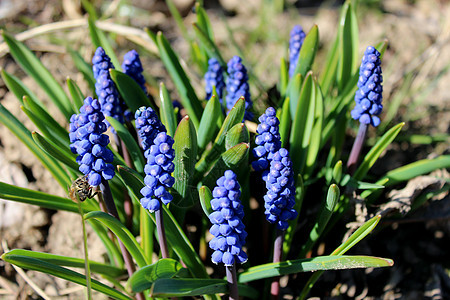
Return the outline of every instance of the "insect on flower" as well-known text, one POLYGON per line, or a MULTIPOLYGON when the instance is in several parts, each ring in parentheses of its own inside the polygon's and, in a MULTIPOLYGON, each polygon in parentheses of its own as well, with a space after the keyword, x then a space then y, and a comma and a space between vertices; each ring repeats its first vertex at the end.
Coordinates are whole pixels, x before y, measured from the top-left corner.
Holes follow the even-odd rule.
POLYGON ((69 196, 73 201, 77 202, 77 194, 79 199, 82 202, 86 200, 88 198, 92 198, 98 193, 96 188, 90 185, 87 178, 87 175, 83 175, 85 176, 81 176, 74 181, 69 189, 69 196))

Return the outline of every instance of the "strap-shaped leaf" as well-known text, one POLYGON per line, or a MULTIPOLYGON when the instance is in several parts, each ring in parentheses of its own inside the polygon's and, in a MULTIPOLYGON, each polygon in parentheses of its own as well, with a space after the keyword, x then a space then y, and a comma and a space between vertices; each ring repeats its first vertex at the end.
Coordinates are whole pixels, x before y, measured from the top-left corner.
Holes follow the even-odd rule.
MULTIPOLYGON (((34 258, 60 266, 68 267, 81 268, 85 268, 85 263, 84 259, 71 257, 52 254, 48 253, 40 252, 18 249, 15 249, 8 252, 8 256, 12 255, 17 256, 24 256, 34 258)), ((126 269, 119 268, 109 265, 89 260, 90 270, 95 273, 106 275, 113 277, 118 277, 123 275, 126 273, 126 269)))
POLYGON ((194 31, 202 47, 206 52, 210 58, 216 58, 218 61, 220 65, 225 66, 226 64, 223 58, 220 53, 219 49, 216 45, 213 40, 212 41, 206 32, 205 34, 205 32, 198 23, 194 23, 193 25, 194 31))
POLYGON ((176 131, 178 120, 177 122, 177 117, 174 110, 173 104, 168 91, 165 85, 161 81, 160 86, 160 104, 161 102, 160 111, 161 121, 165 126, 170 136, 174 137, 176 131))
POLYGON ((83 77, 88 84, 91 91, 95 91, 95 81, 93 72, 92 67, 90 64, 85 61, 79 52, 69 47, 67 49, 69 54, 70 54, 75 65, 75 66, 79 72, 83 74, 83 77))
POLYGON ((91 36, 92 42, 96 48, 101 47, 103 48, 106 54, 110 57, 111 61, 115 68, 116 69, 120 71, 121 69, 121 65, 117 57, 111 44, 106 36, 104 32, 98 29, 95 23, 95 19, 91 16, 88 18, 88 22, 89 32, 91 36))
POLYGON ((3 79, 9 91, 13 92, 19 101, 23 104, 22 100, 24 96, 27 96, 32 99, 42 107, 44 106, 40 100, 37 97, 20 79, 9 73, 6 70, 2 69, 1 72, 2 79, 3 79))
POLYGON ((66 82, 71 96, 73 105, 74 107, 74 111, 79 112, 79 110, 84 103, 85 98, 78 85, 71 78, 67 78, 66 82))
MULTIPOLYGON (((5 261, 20 267, 27 269, 42 272, 66 280, 70 281, 83 286, 86 286, 86 277, 79 273, 43 260, 27 256, 14 254, 14 253, 9 252, 2 255, 1 258, 5 261)), ((91 279, 91 288, 115 299, 131 300, 132 298, 94 279, 91 279)))
POLYGON ((188 115, 180 122, 175 134, 173 147, 175 151, 175 160, 174 158, 175 169, 173 174, 175 181, 173 188, 177 191, 181 198, 175 198, 173 202, 178 206, 183 207, 188 207, 193 205, 193 200, 197 193, 195 186, 192 185, 192 175, 194 172, 197 153, 197 135, 193 124, 188 115))
POLYGON ((146 266, 136 271, 128 280, 126 284, 126 289, 134 293, 138 293, 143 291, 149 289, 156 280, 164 278, 171 278, 179 272, 183 267, 179 262, 172 259, 160 259, 155 263, 151 265, 146 266))
POLYGON ((249 132, 247 128, 244 123, 239 123, 235 125, 227 132, 225 142, 225 149, 228 150, 233 147, 241 143, 249 143, 250 141, 250 137, 249 132))
POLYGON ((279 119, 280 120, 279 131, 282 144, 282 147, 287 148, 289 147, 289 136, 291 127, 290 106, 289 101, 290 103, 290 99, 291 98, 287 97, 284 102, 281 111, 279 119))
POLYGON ((291 244, 293 240, 301 210, 303 201, 305 194, 306 190, 304 184, 301 174, 298 174, 295 183, 296 190, 295 191, 295 204, 293 208, 298 212, 297 217, 293 220, 288 221, 289 225, 285 233, 283 244, 283 257, 285 258, 288 254, 291 248, 291 244))
POLYGON ((136 169, 138 172, 142 173, 144 169, 145 163, 146 163, 141 150, 139 146, 136 141, 125 127, 124 125, 117 120, 112 117, 106 117, 106 119, 116 131, 116 132, 123 141, 124 142, 136 169))
MULTIPOLYGON (((159 279, 154 283, 151 289, 151 296, 163 296, 167 297, 186 296, 203 296, 208 294, 229 293, 229 289, 227 281, 220 279, 175 278, 159 279)), ((253 299, 258 299, 258 291, 248 286, 238 284, 239 295, 253 299)))
POLYGON ((146 259, 142 249, 131 232, 116 218, 106 213, 99 211, 94 211, 88 213, 84 215, 85 220, 94 219, 102 223, 106 226, 120 239, 127 249, 132 257, 136 260, 136 262, 139 267, 143 267, 147 265, 146 259))
POLYGON ((73 112, 72 106, 68 97, 60 85, 38 58, 22 43, 18 41, 4 31, 3 33, 3 38, 9 48, 10 52, 14 59, 29 76, 32 77, 45 92, 66 118, 68 120, 73 112))
MULTIPOLYGON (((187 237, 173 216, 167 208, 163 205, 163 219, 166 232, 166 236, 168 243, 179 257, 182 257, 185 265, 194 276, 200 278, 208 278, 204 265, 187 237)), ((140 191, 144 185, 142 176, 130 169, 120 166, 118 168, 121 177, 128 189, 130 193, 135 199, 137 201, 141 196, 140 191)), ((154 214, 149 214, 155 224, 155 219, 154 214)))
POLYGON ((278 86, 279 91, 281 96, 285 96, 287 87, 289 81, 288 68, 286 60, 284 57, 282 57, 280 63, 280 74, 278 86))
POLYGON ((171 77, 179 93, 182 104, 186 109, 195 127, 198 127, 202 112, 202 106, 190 83, 190 81, 187 76, 179 61, 179 59, 167 40, 161 32, 156 35, 157 44, 161 58, 171 77))
POLYGON ((318 257, 305 259, 291 260, 278 263, 273 263, 265 264, 250 268, 237 276, 240 283, 250 282, 255 280, 303 272, 307 272, 325 270, 336 270, 362 268, 388 267, 393 265, 393 261, 391 259, 366 256, 320 256, 318 257))
POLYGON ((289 104, 289 108, 292 121, 293 120, 295 120, 295 115, 297 111, 298 101, 299 103, 300 94, 302 90, 302 85, 304 81, 304 77, 301 74, 297 74, 292 76, 291 80, 289 82, 289 88, 287 91, 287 97, 290 99, 289 104))
POLYGON ((198 145, 199 149, 205 149, 208 143, 212 141, 214 136, 218 131, 219 129, 217 124, 217 120, 221 117, 222 111, 219 99, 215 96, 212 96, 207 103, 203 112, 198 131, 198 145))
POLYGON ((200 202, 202 209, 206 216, 209 216, 213 211, 210 203, 213 198, 213 196, 210 189, 206 186, 202 186, 199 190, 199 194, 200 202))
POLYGON ((357 180, 363 179, 366 174, 376 161, 381 154, 387 147, 395 138, 401 130, 405 123, 401 122, 403 123, 398 124, 385 133, 366 155, 363 161, 356 171, 353 177, 357 180))
POLYGON ((337 34, 335 39, 331 48, 328 52, 326 61, 320 74, 319 83, 326 99, 330 100, 332 97, 327 97, 336 79, 336 75, 339 59, 339 53, 338 49, 339 43, 339 34, 337 34))
POLYGON ((42 149, 37 146, 32 138, 30 131, 13 115, 0 103, 0 122, 2 123, 24 143, 27 147, 41 162, 52 174, 57 181, 64 189, 71 185, 71 181, 69 176, 61 166, 56 160, 45 153, 42 149))

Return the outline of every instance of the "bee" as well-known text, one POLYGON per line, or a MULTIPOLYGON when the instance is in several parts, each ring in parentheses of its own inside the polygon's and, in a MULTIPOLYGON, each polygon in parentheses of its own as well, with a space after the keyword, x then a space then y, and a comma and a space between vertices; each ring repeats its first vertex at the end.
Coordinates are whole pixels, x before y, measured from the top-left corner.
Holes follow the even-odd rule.
POLYGON ((69 189, 69 196, 72 200, 76 202, 77 200, 77 195, 81 202, 85 201, 88 198, 93 198, 98 193, 96 188, 95 188, 89 184, 87 179, 87 175, 85 175, 78 178, 74 181, 69 189))

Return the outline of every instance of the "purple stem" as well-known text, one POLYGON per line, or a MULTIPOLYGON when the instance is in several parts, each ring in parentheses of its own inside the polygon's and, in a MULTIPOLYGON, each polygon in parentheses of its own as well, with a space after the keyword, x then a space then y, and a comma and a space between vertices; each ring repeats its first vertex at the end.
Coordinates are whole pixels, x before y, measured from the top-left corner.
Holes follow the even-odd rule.
MULTIPOLYGON (((119 217, 118 212, 115 205, 109 185, 108 181, 102 178, 102 183, 101 181, 100 187, 102 194, 106 207, 108 213, 120 221, 119 217)), ((118 239, 120 248, 124 259, 124 261, 129 277, 133 274, 135 270, 135 266, 132 259, 130 254, 120 239, 118 239)), ((136 299, 142 300, 146 299, 142 293, 136 293, 136 299)))
MULTIPOLYGON (((124 189, 124 210, 126 217, 126 224, 127 228, 131 230, 132 226, 133 210, 133 205, 130 197, 125 187, 124 189)), ((119 139, 120 141, 124 159, 128 167, 133 168, 133 163, 130 156, 127 148, 123 140, 119 139)))
POLYGON ((238 288, 237 283, 236 269, 236 265, 235 263, 231 266, 226 266, 226 274, 230 292, 229 295, 229 300, 238 300, 239 298, 238 288))
POLYGON ((368 126, 368 124, 360 123, 360 126, 357 135, 353 144, 352 148, 347 165, 347 170, 350 175, 353 175, 357 167, 358 160, 363 144, 366 134, 368 126))
MULTIPOLYGON (((282 252, 284 236, 284 231, 277 229, 277 234, 274 242, 274 246, 273 261, 275 263, 281 262, 282 255, 283 251, 282 252)), ((280 289, 280 277, 274 277, 274 278, 271 285, 271 299, 275 300, 279 299, 280 289)))
POLYGON ((163 218, 163 209, 162 207, 157 211, 155 213, 156 223, 158 236, 161 252, 162 258, 169 258, 169 256, 166 238, 164 225, 163 218))

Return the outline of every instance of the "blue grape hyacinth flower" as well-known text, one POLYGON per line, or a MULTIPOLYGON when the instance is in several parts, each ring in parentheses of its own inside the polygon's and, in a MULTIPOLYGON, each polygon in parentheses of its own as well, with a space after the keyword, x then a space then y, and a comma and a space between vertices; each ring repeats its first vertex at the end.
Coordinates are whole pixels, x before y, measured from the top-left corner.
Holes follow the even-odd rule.
POLYGON ((217 185, 213 191, 213 198, 211 201, 211 206, 214 212, 209 215, 209 219, 213 225, 210 229, 210 233, 215 237, 209 243, 210 248, 214 251, 211 258, 214 264, 222 263, 226 266, 232 266, 235 262, 240 263, 245 263, 248 259, 246 254, 242 248, 245 243, 246 235, 245 226, 242 221, 244 214, 243 206, 240 201, 240 186, 237 180, 236 174, 230 170, 226 170, 224 175, 217 180, 217 185))
POLYGON ((292 77, 296 68, 300 51, 304 41, 306 35, 301 26, 297 25, 292 28, 290 35, 289 48, 289 77, 292 77))
MULTIPOLYGON (((273 154, 278 151, 281 147, 281 138, 279 132, 279 121, 276 115, 276 111, 273 107, 269 107, 258 119, 260 123, 256 130, 258 134, 255 139, 256 146, 253 150, 254 157, 258 159, 252 162, 252 167, 257 171, 264 171, 269 169, 270 163, 272 159, 273 154)), ((263 175, 264 180, 265 175, 263 175)))
POLYGON ((242 95, 245 99, 245 114, 244 119, 249 120, 253 119, 253 115, 250 111, 252 104, 249 85, 248 84, 248 76, 246 67, 243 65, 242 60, 239 56, 235 56, 229 60, 227 69, 229 76, 227 80, 226 89, 227 93, 226 98, 226 102, 227 110, 231 110, 235 103, 236 103, 242 95))
POLYGON ((87 175, 88 181, 91 186, 97 186, 101 184, 102 179, 109 180, 113 178, 115 174, 113 165, 111 164, 113 160, 113 153, 107 147, 109 143, 109 137, 104 133, 107 129, 99 101, 88 96, 84 101, 83 105, 80 109, 80 114, 72 116, 70 120, 70 131, 69 135, 71 144, 70 148, 73 153, 78 154, 76 160, 80 166, 79 169, 83 174, 87 175))
POLYGON ((114 65, 112 63, 110 58, 106 53, 102 47, 98 47, 96 50, 94 55, 92 59, 94 78, 97 80, 98 77, 102 71, 107 71, 107 73, 109 69, 114 69, 114 65))
POLYGON ((380 120, 378 116, 382 111, 382 94, 383 88, 381 84, 383 80, 382 77, 380 54, 374 47, 370 46, 365 51, 360 68, 358 84, 357 82, 358 89, 355 95, 355 99, 356 105, 351 112, 352 118, 359 121, 364 124, 370 124, 376 128, 380 123, 380 120))
POLYGON ((292 164, 288 150, 282 148, 273 155, 270 165, 270 170, 267 175, 266 182, 267 193, 264 197, 265 205, 264 204, 266 219, 271 223, 276 224, 278 229, 285 230, 288 228, 288 221, 297 218, 297 211, 293 208, 295 204, 295 191, 294 174, 292 168, 292 164))
POLYGON ((147 157, 148 151, 153 144, 156 137, 160 132, 166 132, 166 128, 161 122, 156 113, 152 108, 143 106, 138 109, 135 114, 135 118, 136 128, 138 131, 138 135, 140 139, 142 148, 143 148, 145 157, 147 157))
POLYGON ((215 86, 217 94, 219 98, 220 103, 222 103, 223 95, 223 91, 225 87, 225 83, 223 75, 224 71, 218 60, 214 58, 210 58, 208 62, 208 69, 204 76, 206 84, 205 90, 206 92, 206 100, 208 100, 212 97, 213 91, 213 86, 215 86))
POLYGON ((131 50, 124 55, 123 63, 122 64, 122 68, 125 74, 126 74, 133 78, 139 85, 146 94, 147 92, 145 85, 146 81, 142 73, 144 71, 142 65, 139 55, 136 50, 131 50))
POLYGON ((151 212, 159 211, 161 207, 161 202, 166 205, 172 201, 173 197, 169 192, 168 189, 172 187, 175 181, 171 174, 174 170, 174 165, 173 160, 175 155, 172 147, 174 142, 172 138, 164 132, 160 132, 156 137, 153 144, 148 151, 147 158, 147 163, 145 166, 144 171, 146 175, 144 179, 145 187, 141 188, 141 193, 143 196, 140 201, 142 206, 151 212))

